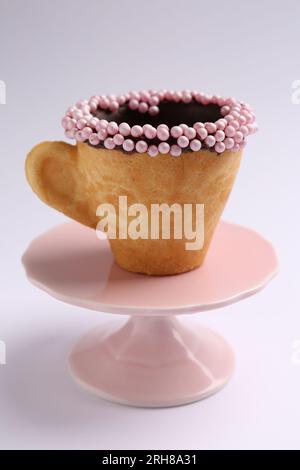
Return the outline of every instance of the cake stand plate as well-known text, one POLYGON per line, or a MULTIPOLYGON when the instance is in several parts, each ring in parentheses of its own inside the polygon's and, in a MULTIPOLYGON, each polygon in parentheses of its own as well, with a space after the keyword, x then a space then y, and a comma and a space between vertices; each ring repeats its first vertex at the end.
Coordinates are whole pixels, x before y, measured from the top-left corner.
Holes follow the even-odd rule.
POLYGON ((278 265, 276 254, 271 244, 257 233, 247 228, 224 222, 219 223, 209 251, 203 266, 190 272, 173 276, 156 277, 126 272, 115 264, 106 237, 98 239, 94 230, 73 222, 58 226, 35 239, 24 254, 23 261, 29 281, 59 300, 82 307, 104 312, 131 315, 126 324, 113 324, 93 330, 78 341, 70 355, 70 369, 75 380, 88 389, 109 400, 129 405, 153 407, 174 406, 193 402, 213 394, 226 384, 234 371, 234 354, 231 347, 221 335, 205 327, 196 326, 177 318, 178 314, 193 313, 225 306, 251 295, 263 288, 277 272, 278 265))

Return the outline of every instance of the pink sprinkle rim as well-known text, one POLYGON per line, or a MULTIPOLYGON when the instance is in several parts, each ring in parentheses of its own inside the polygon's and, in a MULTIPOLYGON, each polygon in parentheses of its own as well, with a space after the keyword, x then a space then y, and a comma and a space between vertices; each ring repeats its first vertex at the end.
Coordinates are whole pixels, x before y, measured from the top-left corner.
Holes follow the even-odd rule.
POLYGON ((62 124, 67 138, 97 146, 102 145, 108 149, 118 149, 127 152, 148 153, 152 158, 160 154, 170 154, 175 157, 181 156, 182 151, 198 151, 202 149, 208 149, 220 155, 227 150, 238 151, 245 146, 247 137, 258 130, 255 116, 248 103, 229 98, 225 98, 215 95, 209 95, 195 91, 183 90, 185 91, 150 90, 138 92, 131 91, 127 94, 121 95, 96 95, 87 100, 81 100, 67 110, 62 120, 62 124), (111 112, 116 112, 120 106, 127 104, 129 109, 154 116, 159 114, 159 105, 161 101, 168 101, 188 103, 195 101, 202 105, 215 104, 219 106, 222 117, 214 122, 195 122, 191 128, 185 124, 179 124, 170 128, 165 124, 159 124, 156 128, 150 124, 129 126, 126 122, 118 123, 97 118, 93 113, 98 109, 111 112), (157 146, 151 144, 151 139, 156 139, 160 142, 157 146))

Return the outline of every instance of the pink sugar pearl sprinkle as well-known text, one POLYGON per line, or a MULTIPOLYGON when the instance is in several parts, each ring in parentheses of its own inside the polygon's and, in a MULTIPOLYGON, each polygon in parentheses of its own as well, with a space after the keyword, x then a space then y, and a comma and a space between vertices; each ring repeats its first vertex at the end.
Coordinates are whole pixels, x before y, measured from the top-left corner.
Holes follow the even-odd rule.
POLYGON ((65 136, 70 139, 75 139, 76 133, 76 129, 72 129, 70 130, 66 130, 65 132, 65 136))
POLYGON ((93 133, 92 133, 89 138, 89 142, 93 145, 98 145, 100 141, 100 140, 97 134, 93 133))
POLYGON ((154 157, 158 155, 159 152, 157 146, 155 145, 150 145, 148 149, 148 154, 150 157, 154 157))
POLYGON ((223 153, 226 149, 225 144, 222 142, 217 142, 215 146, 215 151, 220 154, 221 153, 223 153))
POLYGON ((182 148, 175 144, 171 146, 170 151, 171 155, 175 157, 179 157, 182 153, 182 148))
POLYGON ((108 123, 107 128, 107 132, 112 135, 116 135, 114 134, 118 133, 119 127, 118 129, 118 124, 116 122, 112 121, 108 123))
POLYGON ((169 144, 165 142, 161 142, 158 147, 158 149, 161 154, 165 154, 169 153, 170 149, 170 145, 169 144))
POLYGON ((205 140, 206 145, 209 147, 209 148, 214 146, 216 142, 215 137, 214 137, 211 135, 209 135, 205 140))
POLYGON ((207 132, 206 128, 202 127, 204 128, 199 128, 198 131, 197 130, 199 136, 201 140, 205 140, 208 135, 208 130, 207 132))
POLYGON ((96 147, 101 141, 105 148, 112 150, 117 146, 128 152, 136 150, 139 154, 147 152, 150 156, 168 153, 174 156, 179 156, 184 149, 194 151, 207 148, 218 153, 223 153, 228 149, 236 152, 246 145, 246 137, 258 131, 255 115, 247 103, 230 98, 223 98, 218 95, 208 95, 187 89, 182 91, 162 90, 151 90, 133 91, 123 94, 94 95, 88 100, 79 100, 75 105, 68 108, 61 122, 66 137, 81 142, 88 142, 96 147), (218 106, 222 117, 213 122, 179 123, 169 128, 166 124, 162 123, 155 127, 153 117, 158 115, 160 111, 160 104, 167 101, 187 104, 194 102, 204 106, 211 104, 218 106), (135 113, 143 114, 149 116, 149 122, 143 118, 144 125, 135 124, 131 126, 126 122, 118 122, 104 118, 109 117, 109 113, 119 113, 126 107, 135 113), (100 108, 103 118, 99 119, 96 115, 100 108), (151 139, 155 142, 159 141, 157 145, 151 145, 151 139))
POLYGON ((113 138, 109 137, 104 140, 104 145, 106 149, 110 149, 110 150, 115 148, 115 144, 113 140, 113 138))
POLYGON ((147 143, 145 141, 141 140, 137 142, 135 147, 137 151, 137 152, 141 153, 145 153, 147 151, 148 147, 147 143))
POLYGON ((185 136, 181 136, 177 139, 177 143, 179 147, 184 148, 188 147, 189 143, 189 139, 185 136))
POLYGON ((87 125, 87 120, 82 118, 78 120, 77 123, 77 128, 81 130, 82 129, 87 125))
POLYGON ((162 125, 159 125, 157 129, 157 136, 160 140, 164 141, 168 140, 169 136, 170 136, 169 131, 167 128, 162 125))
POLYGON ((190 148, 194 151, 198 151, 200 150, 202 145, 200 140, 196 139, 192 140, 190 144, 190 148))
POLYGON ((147 124, 143 126, 144 134, 146 138, 150 139, 154 139, 156 137, 157 133, 156 129, 152 126, 149 124, 147 124))
POLYGON ((140 102, 138 109, 140 113, 146 113, 148 110, 148 104, 144 102, 142 102, 141 104, 140 102))
POLYGON ((225 135, 228 137, 233 137, 235 135, 236 131, 234 127, 230 125, 225 128, 225 135))
POLYGON ((92 129, 88 127, 86 127, 82 129, 82 135, 84 139, 89 139, 89 138, 93 133, 92 129))
POLYGON ((124 135, 122 136, 126 136, 130 135, 131 131, 131 129, 129 125, 125 122, 124 122, 119 125, 119 130, 120 134, 124 135))
POLYGON ((123 136, 120 134, 115 134, 113 138, 114 143, 119 146, 123 144, 124 140, 124 136, 123 136))
POLYGON ((123 148, 124 150, 129 152, 133 151, 135 145, 133 141, 134 140, 129 139, 125 139, 127 140, 124 140, 123 144, 123 148))
POLYGON ((132 136, 137 138, 138 137, 139 137, 143 135, 143 128, 139 125, 134 125, 131 130, 131 134, 132 136))
POLYGON ((232 149, 234 146, 234 141, 233 139, 228 137, 228 138, 225 139, 224 142, 226 149, 232 149))
POLYGON ((182 134, 183 136, 183 129, 179 126, 175 126, 171 128, 171 135, 172 137, 177 138, 181 136, 182 134))
POLYGON ((155 115, 159 114, 159 110, 158 106, 151 106, 149 109, 149 114, 152 116, 157 116, 155 115))
POLYGON ((96 129, 97 126, 99 122, 100 122, 98 118, 94 117, 90 119, 89 122, 89 126, 96 129))
POLYGON ((108 135, 106 130, 104 129, 100 129, 98 132, 98 137, 101 138, 99 139, 104 141, 108 135))
POLYGON ((237 131, 234 137, 235 142, 237 143, 241 143, 243 141, 244 137, 242 133, 243 132, 237 131))
POLYGON ((212 134, 216 132, 217 128, 216 124, 210 122, 206 122, 205 125, 205 127, 208 133, 212 134))
POLYGON ((113 112, 117 111, 119 107, 119 103, 116 101, 112 101, 109 106, 110 111, 113 112))
POLYGON ((97 122, 96 126, 96 130, 98 131, 102 129, 103 129, 107 130, 108 122, 108 121, 104 119, 100 119, 102 120, 99 120, 99 122, 97 122))
POLYGON ((184 135, 189 139, 194 139, 196 136, 196 130, 192 127, 188 127, 188 128, 184 130, 184 135))
POLYGON ((218 129, 223 130, 224 130, 227 124, 227 121, 224 119, 220 119, 216 121, 216 125, 218 129))
POLYGON ((181 129, 182 127, 183 132, 188 129, 188 128, 187 124, 183 123, 181 124, 180 125, 181 129))
POLYGON ((77 131, 75 135, 76 139, 80 142, 84 142, 86 140, 82 131, 80 130, 81 131, 77 131))
POLYGON ((224 131, 220 130, 217 130, 215 134, 215 138, 217 142, 220 142, 224 140, 225 139, 225 135, 224 131))
POLYGON ((139 103, 137 99, 133 99, 131 100, 130 100, 129 104, 129 108, 132 110, 137 110, 139 106, 139 103))

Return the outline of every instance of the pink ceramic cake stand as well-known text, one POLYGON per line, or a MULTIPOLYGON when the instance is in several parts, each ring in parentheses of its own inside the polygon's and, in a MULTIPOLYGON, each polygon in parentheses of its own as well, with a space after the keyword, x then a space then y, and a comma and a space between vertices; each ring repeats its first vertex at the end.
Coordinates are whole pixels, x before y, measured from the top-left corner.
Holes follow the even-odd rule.
POLYGON ((154 277, 126 272, 115 264, 106 238, 99 240, 93 230, 73 222, 59 226, 40 236, 32 242, 23 257, 23 261, 29 281, 54 297, 68 303, 98 311, 131 315, 126 324, 101 327, 85 335, 75 346, 70 356, 70 366, 73 377, 86 388, 109 400, 129 405, 153 407, 175 406, 200 400, 216 392, 226 384, 234 371, 234 354, 229 344, 217 333, 205 327, 192 325, 177 318, 178 314, 193 313, 225 306, 251 295, 262 289, 275 274, 278 266, 275 252, 271 244, 255 232, 243 227, 223 222, 219 224, 204 265, 196 270, 180 275, 161 277, 154 277))

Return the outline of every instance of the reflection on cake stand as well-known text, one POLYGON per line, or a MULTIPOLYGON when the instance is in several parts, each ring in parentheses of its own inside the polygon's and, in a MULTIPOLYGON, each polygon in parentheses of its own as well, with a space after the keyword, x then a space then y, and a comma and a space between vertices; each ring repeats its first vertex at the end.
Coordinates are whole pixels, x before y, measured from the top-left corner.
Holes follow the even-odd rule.
POLYGON ((231 347, 224 338, 214 331, 202 326, 194 326, 176 316, 187 313, 195 313, 228 305, 256 293, 266 285, 276 273, 278 268, 277 258, 272 245, 257 233, 247 228, 220 221, 203 267, 190 272, 176 276, 154 277, 126 272, 115 264, 106 238, 99 240, 92 229, 70 222, 50 230, 33 241, 23 256, 23 261, 29 281, 54 297, 65 302, 96 311, 130 315, 126 325, 111 325, 95 329, 81 338, 72 351, 70 357, 70 369, 77 382, 105 399, 134 406, 158 407, 181 405, 202 399, 221 389, 229 381, 234 369, 234 354, 231 347))

